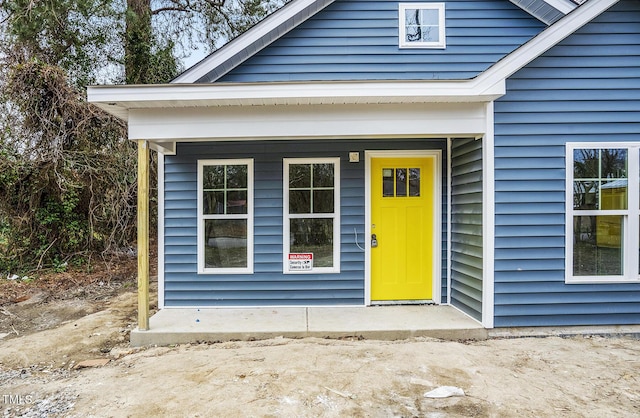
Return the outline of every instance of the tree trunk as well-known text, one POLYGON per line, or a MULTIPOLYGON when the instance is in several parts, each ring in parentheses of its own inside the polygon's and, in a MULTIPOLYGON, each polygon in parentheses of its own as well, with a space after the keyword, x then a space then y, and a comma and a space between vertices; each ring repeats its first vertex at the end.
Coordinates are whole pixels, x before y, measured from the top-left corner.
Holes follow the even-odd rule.
POLYGON ((127 0, 126 26, 125 41, 125 80, 127 84, 144 84, 149 83, 149 67, 151 60, 152 38, 151 15, 151 7, 150 0, 127 0))

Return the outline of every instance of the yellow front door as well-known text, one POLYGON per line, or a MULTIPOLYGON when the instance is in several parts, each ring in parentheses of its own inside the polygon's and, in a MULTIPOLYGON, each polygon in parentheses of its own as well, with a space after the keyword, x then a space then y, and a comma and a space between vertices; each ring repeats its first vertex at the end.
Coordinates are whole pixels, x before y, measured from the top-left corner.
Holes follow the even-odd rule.
POLYGON ((371 257, 371 301, 431 300, 433 296, 434 224, 435 156, 421 158, 373 158, 371 165, 371 230, 372 234, 371 257))

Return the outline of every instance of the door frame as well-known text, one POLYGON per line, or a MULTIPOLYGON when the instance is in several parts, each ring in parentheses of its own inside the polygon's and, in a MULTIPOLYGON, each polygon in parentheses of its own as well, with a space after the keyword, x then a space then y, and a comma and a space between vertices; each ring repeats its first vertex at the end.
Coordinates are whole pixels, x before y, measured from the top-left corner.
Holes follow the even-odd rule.
POLYGON ((371 271, 371 200, 372 195, 371 184, 371 170, 372 158, 434 158, 434 193, 433 200, 435 207, 433 211, 434 239, 433 246, 434 252, 432 289, 433 303, 441 305, 441 296, 442 276, 441 272, 442 258, 442 150, 365 150, 365 235, 364 239, 365 249, 365 306, 371 306, 371 271))

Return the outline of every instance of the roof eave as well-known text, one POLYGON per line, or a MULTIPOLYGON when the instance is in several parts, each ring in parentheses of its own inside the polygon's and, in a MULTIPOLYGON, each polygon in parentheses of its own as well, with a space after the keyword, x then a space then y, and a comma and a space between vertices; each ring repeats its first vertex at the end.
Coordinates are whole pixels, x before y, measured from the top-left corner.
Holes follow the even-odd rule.
POLYGON ((618 2, 620 0, 600 0, 587 2, 516 50, 474 79, 453 81, 422 80, 418 81, 313 82, 287 83, 236 83, 94 86, 88 88, 88 100, 123 120, 127 120, 130 109, 212 106, 300 105, 305 104, 354 104, 456 102, 479 102, 496 100, 504 94, 506 79, 618 2))
POLYGON ((504 84, 497 83, 489 88, 479 85, 474 79, 460 81, 397 81, 292 83, 192 84, 96 86, 88 87, 88 100, 118 118, 127 120, 130 109, 241 106, 288 105, 331 105, 354 104, 432 103, 447 102, 487 102, 495 100, 505 93, 504 84))

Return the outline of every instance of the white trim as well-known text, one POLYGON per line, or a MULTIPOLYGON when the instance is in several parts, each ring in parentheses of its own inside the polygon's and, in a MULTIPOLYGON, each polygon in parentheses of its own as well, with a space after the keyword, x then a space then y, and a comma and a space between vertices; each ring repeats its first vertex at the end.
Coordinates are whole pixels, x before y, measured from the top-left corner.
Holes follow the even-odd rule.
MULTIPOLYGON (((276 39, 282 36, 294 28, 297 24, 293 25, 287 29, 283 27, 285 23, 297 15, 302 13, 308 8, 317 3, 317 0, 295 0, 276 11, 255 25, 255 26, 197 64, 184 72, 172 81, 172 83, 195 83, 201 78, 207 75, 211 70, 243 53, 250 45, 263 39, 271 39, 270 34, 275 31, 279 31, 276 39)), ((310 16, 305 16, 305 19, 299 19, 298 24, 305 20, 310 16)), ((264 44, 261 49, 269 45, 264 44)))
POLYGON ((639 259, 638 249, 640 241, 640 186, 637 181, 629 181, 640 177, 640 142, 566 142, 565 147, 566 152, 565 159, 566 166, 565 201, 565 284, 582 284, 589 283, 593 284, 634 283, 640 282, 639 259), (573 207, 574 158, 573 153, 575 149, 613 149, 611 148, 627 149, 627 209, 621 210, 582 210, 578 212, 586 216, 611 215, 618 215, 623 217, 623 274, 612 276, 573 276, 573 269, 573 220, 577 213, 573 207))
POLYGON ((124 120, 128 120, 130 110, 135 109, 183 108, 227 106, 241 106, 338 104, 383 104, 484 102, 494 100, 505 94, 506 88, 504 83, 493 82, 491 86, 477 84, 475 80, 449 81, 430 80, 422 81, 371 81, 325 82, 225 83, 213 84, 173 85, 130 85, 88 86, 87 91, 87 100, 108 112, 124 120))
POLYGON ((434 229, 433 253, 434 257, 433 266, 432 294, 433 302, 438 305, 442 304, 441 299, 442 273, 442 193, 442 150, 365 150, 365 276, 365 305, 369 307, 372 303, 371 296, 371 245, 370 238, 372 233, 371 224, 371 199, 372 195, 371 184, 371 166, 373 158, 434 158, 434 207, 433 221, 434 229))
MULTIPOLYGON (((640 186, 638 181, 628 181, 631 185, 627 191, 628 206, 631 211, 627 220, 626 231, 630 232, 624 235, 625 242, 624 244, 625 254, 625 270, 628 268, 627 276, 634 282, 640 282, 640 254, 638 250, 640 246, 640 186)), ((628 161, 627 174, 628 179, 638 179, 640 176, 640 143, 638 147, 634 146, 628 148, 629 157, 628 161)))
POLYGON ((568 0, 542 0, 546 3, 555 9, 566 15, 578 7, 578 5, 568 0))
POLYGON ((235 106, 224 108, 175 108, 135 110, 131 112, 128 131, 130 139, 141 137, 155 142, 181 138, 175 141, 209 141, 331 138, 336 140, 358 138, 387 138, 408 137, 421 138, 430 137, 445 138, 449 136, 480 136, 485 130, 484 103, 435 103, 433 104, 361 105, 257 106, 253 107, 235 106))
POLYGON ((164 197, 165 192, 164 169, 164 155, 160 151, 157 155, 157 192, 158 196, 157 209, 157 258, 158 304, 158 309, 163 309, 165 304, 165 235, 164 231, 165 221, 165 201, 164 197))
POLYGON ((451 157, 452 149, 452 139, 450 136, 447 140, 447 215, 447 247, 446 251, 447 257, 446 275, 447 287, 447 304, 451 305, 452 262, 452 234, 451 230, 452 224, 452 216, 451 212, 452 208, 452 155, 451 157))
POLYGON ((283 274, 309 274, 340 273, 341 269, 341 218, 340 213, 341 203, 340 198, 341 192, 340 181, 341 173, 339 157, 330 157, 326 158, 284 158, 283 161, 283 268, 283 274), (288 267, 288 255, 290 252, 290 220, 292 217, 289 211, 289 165, 294 164, 321 164, 323 163, 330 163, 334 165, 334 211, 332 214, 324 213, 315 213, 294 215, 293 218, 314 218, 333 219, 333 267, 315 267, 309 271, 291 271, 288 267))
POLYGON ((171 156, 176 155, 176 141, 170 141, 166 142, 150 142, 150 148, 155 151, 159 154, 165 155, 169 155, 171 156))
POLYGON ((483 292, 482 297, 482 325, 486 328, 494 328, 495 257, 495 167, 494 144, 494 102, 486 104, 486 129, 482 144, 483 160, 483 279, 482 288, 483 292))
POLYGON ((416 48, 421 49, 446 49, 446 30, 445 7, 445 3, 399 3, 398 8, 399 48, 404 49, 416 48), (435 42, 428 42, 422 41, 410 42, 406 40, 406 9, 431 10, 436 10, 438 13, 438 35, 439 41, 435 42))
POLYGON ((371 225, 371 167, 372 151, 365 150, 364 154, 365 170, 364 174, 365 186, 365 217, 364 240, 365 255, 364 276, 364 282, 365 286, 364 291, 365 300, 364 301, 365 306, 371 306, 371 236, 372 232, 371 225))
POLYGON ((254 163, 254 159, 205 159, 198 160, 197 175, 197 254, 198 274, 252 274, 254 266, 253 260, 254 252, 254 163), (203 167, 208 165, 247 165, 247 214, 237 215, 203 215, 203 167), (247 219, 247 268, 206 268, 204 258, 205 254, 204 241, 204 219, 247 219))

